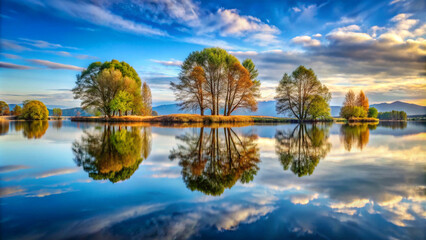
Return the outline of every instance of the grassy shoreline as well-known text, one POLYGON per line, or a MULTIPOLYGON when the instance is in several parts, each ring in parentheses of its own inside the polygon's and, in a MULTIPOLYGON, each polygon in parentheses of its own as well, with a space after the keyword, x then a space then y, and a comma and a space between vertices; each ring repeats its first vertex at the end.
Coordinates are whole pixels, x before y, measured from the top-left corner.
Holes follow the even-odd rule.
MULTIPOLYGON (((250 124, 265 124, 288 123, 299 123, 298 119, 292 118, 288 118, 265 116, 224 116, 220 115, 210 116, 212 115, 203 116, 196 114, 169 114, 171 115, 151 116, 123 116, 119 117, 117 116, 108 118, 104 117, 72 117, 70 121, 83 122, 106 122, 110 123, 131 122, 162 123, 160 124, 174 124, 191 123, 204 124, 223 123, 240 124, 244 123, 245 125, 250 124)), ((304 121, 305 123, 326 122, 346 122, 346 119, 335 118, 331 118, 326 120, 308 120, 304 121)))

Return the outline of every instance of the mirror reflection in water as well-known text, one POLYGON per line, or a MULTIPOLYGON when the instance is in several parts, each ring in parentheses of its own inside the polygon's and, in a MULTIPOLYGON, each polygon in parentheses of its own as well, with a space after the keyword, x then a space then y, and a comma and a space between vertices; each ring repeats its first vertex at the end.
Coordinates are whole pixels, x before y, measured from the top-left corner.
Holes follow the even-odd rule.
POLYGON ((295 174, 300 177, 308 175, 312 175, 316 167, 321 159, 325 158, 331 148, 331 144, 328 140, 329 136, 329 124, 317 124, 308 126, 304 124, 300 124, 291 130, 277 130, 275 135, 276 147, 276 153, 278 154, 279 160, 285 171, 289 169, 295 174))
POLYGON ((83 136, 78 140, 73 143, 72 148, 75 157, 74 160, 78 166, 82 166, 85 171, 89 173, 89 177, 95 180, 108 180, 114 183, 120 181, 129 179, 138 168, 142 161, 149 156, 151 149, 151 131, 150 127, 125 127, 104 125, 93 130, 85 130, 83 136))
POLYGON ((259 168, 257 165, 260 161, 259 149, 256 144, 257 135, 253 134, 245 135, 239 135, 231 128, 213 128, 207 129, 203 127, 198 129, 198 133, 188 133, 177 137, 180 142, 177 147, 171 150, 169 157, 172 161, 177 160, 182 168, 182 177, 187 187, 193 191, 196 190, 209 195, 217 196, 222 194, 226 188, 230 189, 239 181, 244 184, 253 180, 259 168))

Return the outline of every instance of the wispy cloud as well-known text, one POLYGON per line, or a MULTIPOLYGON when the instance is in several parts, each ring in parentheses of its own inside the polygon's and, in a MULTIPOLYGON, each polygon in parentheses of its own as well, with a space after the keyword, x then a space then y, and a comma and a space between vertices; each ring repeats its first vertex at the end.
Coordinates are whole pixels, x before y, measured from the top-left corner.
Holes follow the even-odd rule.
POLYGON ((9 197, 23 194, 23 193, 25 190, 20 187, 0 187, 0 198, 5 197, 9 197))
POLYGON ((79 171, 79 168, 63 168, 59 169, 56 169, 44 172, 39 174, 35 176, 36 179, 45 178, 53 176, 68 174, 73 173, 79 171))
POLYGON ((32 50, 29 48, 25 47, 21 45, 15 41, 4 39, 0 39, 0 44, 2 49, 5 50, 22 51, 32 50))
POLYGON ((22 65, 15 64, 11 63, 4 62, 0 62, 0 68, 12 69, 23 70, 32 69, 33 67, 22 65))
POLYGON ((21 57, 17 55, 5 53, 0 53, 2 55, 7 58, 12 59, 20 59, 21 57))
POLYGON ((0 173, 11 172, 11 171, 15 171, 23 169, 25 169, 29 168, 29 166, 23 165, 7 165, 5 166, 0 166, 0 173))
POLYGON ((165 31, 158 29, 154 28, 151 26, 128 19, 121 16, 113 13, 107 9, 90 3, 85 3, 70 1, 57 1, 49 0, 51 1, 46 1, 41 5, 36 5, 31 1, 27 1, 28 4, 32 4, 34 8, 35 7, 39 8, 43 8, 48 11, 57 11, 61 12, 63 16, 73 18, 82 21, 89 22, 89 23, 110 28, 121 31, 145 35, 164 36, 168 35, 165 31))
POLYGON ((69 49, 78 50, 78 48, 74 47, 64 46, 60 44, 52 43, 46 41, 40 40, 36 40, 25 38, 19 38, 20 41, 21 39, 21 43, 24 44, 32 46, 37 48, 48 49, 65 48, 69 49))
POLYGON ((30 59, 26 61, 28 61, 34 64, 35 64, 46 67, 50 69, 58 69, 75 70, 80 71, 85 70, 83 69, 85 68, 72 65, 63 64, 49 61, 45 60, 35 59, 30 59))

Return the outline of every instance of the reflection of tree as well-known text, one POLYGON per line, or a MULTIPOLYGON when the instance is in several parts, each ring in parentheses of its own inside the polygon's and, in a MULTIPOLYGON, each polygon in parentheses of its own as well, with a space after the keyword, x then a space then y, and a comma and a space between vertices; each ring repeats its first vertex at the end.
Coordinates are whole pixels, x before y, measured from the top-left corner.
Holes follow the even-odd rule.
POLYGON ((6 135, 4 134, 8 133, 9 129, 9 123, 8 121, 4 121, 0 120, 0 135, 6 135))
POLYGON ((130 178, 138 168, 143 159, 148 157, 150 146, 145 146, 145 144, 151 144, 151 132, 148 127, 142 128, 133 127, 128 130, 127 128, 104 126, 103 130, 98 129, 93 133, 86 132, 79 141, 75 141, 72 148, 75 156, 75 161, 78 166, 83 166, 84 171, 88 172, 90 177, 96 180, 109 180, 114 183, 120 181, 130 178))
POLYGON ((407 122, 405 121, 380 121, 379 126, 394 129, 405 129, 407 126, 407 122))
POLYGON ((62 120, 55 120, 53 121, 52 122, 52 127, 53 127, 59 130, 60 129, 61 129, 63 124, 62 120))
POLYGON ((300 177, 312 174, 319 161, 327 155, 331 148, 331 144, 328 140, 328 127, 313 125, 309 128, 303 124, 302 125, 298 125, 291 131, 277 131, 275 136, 276 142, 276 151, 279 156, 280 161, 285 170, 291 169, 292 172, 300 177))
POLYGON ((177 148, 172 150, 169 157, 172 160, 179 159, 179 165, 182 166, 182 175, 187 187, 193 191, 197 190, 209 195, 217 196, 222 194, 226 188, 231 188, 239 179, 241 183, 247 183, 252 181, 258 170, 257 164, 260 162, 259 154, 259 150, 255 142, 257 135, 239 136, 230 128, 224 128, 222 135, 219 128, 212 128, 209 133, 205 132, 203 126, 198 134, 186 134, 177 138, 184 143, 178 145, 177 148))
POLYGON ((48 121, 44 121, 39 120, 35 121, 20 121, 12 122, 14 126, 15 131, 20 132, 22 129, 23 133, 24 137, 25 137, 29 139, 38 139, 42 137, 46 132, 49 126, 49 125, 48 121))
POLYGON ((377 125, 361 124, 346 124, 341 126, 340 135, 340 139, 344 146, 347 151, 351 151, 352 147, 352 146, 356 146, 357 148, 361 150, 368 144, 369 140, 369 131, 375 129, 377 125))

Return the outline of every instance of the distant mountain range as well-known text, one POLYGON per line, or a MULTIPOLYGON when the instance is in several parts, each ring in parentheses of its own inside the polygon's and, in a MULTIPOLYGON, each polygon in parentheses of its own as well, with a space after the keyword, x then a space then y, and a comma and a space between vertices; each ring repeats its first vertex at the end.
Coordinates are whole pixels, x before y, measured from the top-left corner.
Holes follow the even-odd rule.
MULTIPOLYGON (((379 112, 383 112, 395 110, 400 111, 405 111, 409 116, 414 115, 426 115, 426 106, 422 106, 414 104, 407 103, 399 101, 396 101, 392 103, 387 103, 373 104, 369 107, 375 107, 379 112)), ((256 112, 252 112, 245 110, 237 110, 232 114, 237 115, 246 115, 279 116, 283 116, 277 114, 275 108, 276 101, 262 101, 258 103, 258 109, 256 112)), ((197 113, 199 112, 183 111, 179 110, 178 104, 168 104, 164 105, 153 107, 153 111, 157 111, 159 115, 175 114, 180 113, 197 113)), ((81 116, 92 116, 80 108, 76 107, 77 108, 62 108, 63 116, 76 116, 79 111, 81 116)), ((331 115, 335 117, 339 116, 341 106, 331 106, 331 115)), ((52 109, 58 106, 48 105, 49 114, 52 115, 52 109)), ((10 109, 12 110, 16 104, 9 104, 10 109)))
MULTIPOLYGON (((426 115, 426 107, 414 104, 407 103, 399 101, 396 101, 392 103, 387 103, 373 104, 369 107, 375 107, 379 112, 383 112, 395 110, 400 111, 405 111, 409 115, 426 115)), ((237 110, 232 114, 237 115, 252 115, 275 116, 281 116, 276 113, 275 107, 276 101, 263 101, 258 103, 258 109, 256 112, 252 112, 245 110, 237 110)), ((159 115, 173 114, 176 113, 192 113, 189 111, 181 111, 177 105, 178 104, 168 104, 166 105, 161 105, 153 108, 153 110, 157 111, 159 115)), ((341 106, 331 106, 331 115, 335 117, 339 116, 340 112, 341 106)))

